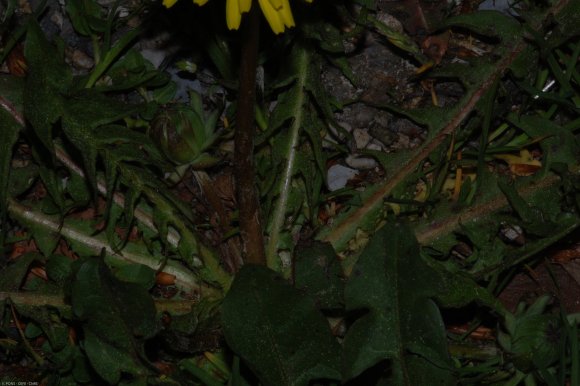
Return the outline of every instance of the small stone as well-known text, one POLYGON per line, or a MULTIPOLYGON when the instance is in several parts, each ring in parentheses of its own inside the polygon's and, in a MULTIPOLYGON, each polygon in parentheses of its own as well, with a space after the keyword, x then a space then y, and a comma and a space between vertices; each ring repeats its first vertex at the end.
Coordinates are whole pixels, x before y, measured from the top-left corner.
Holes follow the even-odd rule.
POLYGON ((370 135, 366 129, 354 129, 353 131, 353 135, 356 145, 357 149, 363 149, 368 145, 371 140, 371 136, 370 135))
POLYGON ((335 164, 328 169, 327 176, 327 184, 330 191, 335 191, 344 188, 349 180, 357 174, 357 170, 338 164, 335 164))
POLYGON ((50 20, 57 26, 59 30, 62 30, 63 25, 64 21, 62 13, 61 13, 57 11, 51 15, 50 20))
POLYGON ((94 62, 92 58, 82 51, 77 49, 73 49, 72 51, 68 51, 66 55, 70 55, 69 59, 74 67, 80 70, 89 70, 94 67, 94 62))
POLYGON ((370 157, 362 156, 349 155, 345 160, 347 165, 358 170, 368 170, 373 168, 377 166, 377 163, 375 159, 370 157))
POLYGON ((385 150, 385 146, 379 141, 375 139, 374 139, 367 145, 366 149, 371 150, 379 151, 383 151, 385 150))
POLYGON ((143 49, 141 52, 142 56, 147 60, 152 63, 155 68, 159 68, 165 59, 167 55, 167 52, 163 50, 158 49, 154 49, 146 48, 148 49, 143 49))

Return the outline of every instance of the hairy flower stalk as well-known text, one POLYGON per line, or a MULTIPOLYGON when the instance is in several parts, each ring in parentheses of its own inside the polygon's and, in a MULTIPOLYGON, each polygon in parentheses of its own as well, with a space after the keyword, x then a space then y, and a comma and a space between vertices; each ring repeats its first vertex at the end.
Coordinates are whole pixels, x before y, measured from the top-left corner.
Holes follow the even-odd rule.
MULTIPOLYGON (((290 6, 289 0, 258 0, 261 9, 273 32, 277 34, 284 32, 286 28, 290 28, 295 26, 294 20, 290 6)), ((252 4, 252 0, 226 0, 226 22, 229 29, 236 30, 240 27, 242 14, 250 11, 252 4)), ((163 5, 169 8, 175 4, 178 0, 163 0, 163 5)), ((194 3, 200 6, 206 4, 208 0, 193 0, 194 3)), ((304 0, 310 3, 313 0, 304 0)))

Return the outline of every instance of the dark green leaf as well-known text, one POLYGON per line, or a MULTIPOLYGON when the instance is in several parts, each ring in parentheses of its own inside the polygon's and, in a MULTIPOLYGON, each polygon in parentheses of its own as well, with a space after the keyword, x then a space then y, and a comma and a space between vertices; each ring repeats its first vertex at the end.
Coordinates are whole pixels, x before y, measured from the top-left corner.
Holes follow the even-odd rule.
POLYGON ((536 366, 543 369, 547 368, 557 360, 562 350, 562 343, 561 332, 562 326, 560 317, 553 315, 544 314, 540 315, 527 315, 517 318, 513 333, 511 337, 511 346, 509 351, 516 356, 515 361, 516 366, 524 371, 530 371, 536 366))
POLYGON ((428 60, 422 52, 414 40, 402 30, 400 31, 375 18, 369 18, 371 25, 373 25, 379 34, 385 37, 391 44, 409 54, 413 56, 418 62, 423 63, 427 62, 428 60))
POLYGON ((144 355, 144 339, 150 337, 156 332, 155 309, 153 302, 146 289, 136 284, 121 282, 114 278, 107 267, 100 258, 89 258, 79 263, 71 289, 71 300, 73 312, 83 323, 83 329, 85 338, 84 346, 92 366, 103 378, 112 383, 117 382, 122 372, 127 372, 136 376, 145 374, 149 372, 144 355))
POLYGON ((37 246, 44 256, 49 257, 57 246, 60 236, 57 232, 48 228, 43 225, 28 218, 23 218, 19 219, 22 224, 27 226, 29 232, 34 239, 37 246))
POLYGON ((500 263, 508 252, 506 244, 502 240, 497 237, 499 230, 500 224, 493 220, 491 221, 478 221, 477 223, 461 224, 460 234, 468 238, 473 245, 473 254, 467 259, 466 264, 474 263, 469 272, 475 273, 489 267, 495 266, 500 263))
POLYGON ((308 385, 311 380, 320 379, 340 379, 340 362, 339 345, 331 333, 327 322, 316 309, 312 300, 308 297, 303 296, 274 272, 264 267, 246 265, 239 272, 223 303, 222 310, 224 333, 229 346, 246 362, 265 386, 308 385))
POLYGON ((66 183, 66 191, 72 198, 74 202, 81 205, 89 203, 91 198, 91 193, 86 179, 79 175, 72 172, 66 183))
POLYGON ((29 253, 19 257, 13 264, 12 264, 2 270, 0 274, 0 291, 4 291, 6 292, 19 290, 29 269, 29 266, 36 260, 41 260, 42 256, 37 253, 29 253))
POLYGON ((340 54, 344 53, 344 48, 343 44, 344 38, 339 28, 333 23, 326 22, 322 22, 318 27, 318 31, 320 34, 320 39, 318 43, 321 48, 329 53, 340 54))
POLYGON ((62 95, 67 92, 72 82, 72 75, 69 68, 65 64, 63 58, 57 51, 46 39, 37 23, 32 21, 29 25, 24 52, 27 60, 28 70, 24 96, 24 113, 27 119, 32 125, 37 136, 48 149, 53 150, 52 127, 61 116, 64 108, 64 102, 62 95))
POLYGON ((59 176, 54 157, 50 154, 39 144, 35 141, 35 146, 32 147, 32 153, 35 163, 38 167, 38 173, 48 193, 50 199, 56 208, 46 213, 52 214, 61 212, 65 206, 65 202, 61 176, 59 176))
MULTIPOLYGON (((98 258, 89 258, 82 262, 76 273, 72 289, 71 299, 74 313, 81 319, 88 320, 88 328, 92 329, 97 333, 105 333, 104 338, 116 329, 121 330, 126 329, 132 333, 128 335, 144 338, 150 337, 156 332, 155 308, 152 300, 145 289, 138 285, 118 281, 110 272, 106 265, 98 258), (110 323, 103 325, 98 324, 96 318, 104 317, 108 314, 110 323), (103 303, 89 301, 89 299, 100 299, 103 303)), ((120 345, 127 343, 118 341, 120 345)))
POLYGON ((133 283, 141 286, 146 289, 150 289, 155 282, 155 271, 149 267, 141 264, 127 264, 129 265, 124 265, 115 270, 115 276, 120 280, 127 283, 133 283))
POLYGON ((162 104, 170 103, 174 99, 178 89, 177 83, 173 81, 169 81, 166 85, 157 89, 153 90, 153 97, 156 102, 162 104))
POLYGON ((127 31, 119 37, 119 39, 109 49, 105 51, 101 60, 96 64, 85 85, 85 88, 92 88, 98 80, 119 56, 141 32, 140 28, 135 28, 127 31))
POLYGON ((102 11, 101 7, 99 6, 97 2, 89 0, 68 0, 66 3, 66 10, 75 29, 79 33, 86 36, 90 36, 95 32, 104 32, 103 28, 94 28, 105 22, 97 23, 101 15, 102 11))
POLYGON ((348 331, 344 341, 345 366, 344 371, 345 380, 352 379, 371 367, 384 360, 390 360, 392 367, 392 381, 398 385, 420 386, 425 385, 450 385, 454 383, 451 371, 451 363, 447 351, 447 345, 444 325, 438 308, 431 298, 438 290, 438 278, 434 271, 420 259, 418 245, 411 231, 404 226, 386 224, 373 238, 362 254, 354 268, 345 290, 346 308, 350 311, 365 311, 364 315, 355 321, 348 331))
POLYGON ((116 384, 120 381, 122 373, 126 373, 130 374, 134 377, 145 376, 147 372, 142 365, 123 349, 109 342, 103 340, 90 330, 85 332, 84 347, 86 354, 93 369, 106 381, 110 384, 116 384))
POLYGON ((304 291, 315 300, 316 305, 322 309, 341 309, 344 305, 343 293, 344 287, 344 275, 339 260, 331 245, 319 242, 316 242, 312 245, 298 247, 295 253, 295 284, 296 288, 304 291))
MULTIPOLYGON (((111 79, 111 85, 97 85, 96 89, 100 91, 113 91, 130 90, 140 86, 145 87, 150 87, 154 88, 168 86, 171 84, 169 75, 158 71, 154 67, 150 62, 144 59, 140 52, 135 49, 129 49, 125 54, 114 63, 106 73, 111 79)), ((156 99, 160 103, 165 103, 160 101, 156 99)))
POLYGON ((555 19, 558 24, 561 31, 565 36, 571 37, 580 34, 580 23, 578 23, 578 16, 580 13, 580 3, 576 1, 568 1, 560 12, 556 12, 555 19))
POLYGON ((62 285, 68 282, 72 273, 72 260, 64 255, 52 254, 48 260, 45 267, 48 278, 58 284, 62 285))
POLYGON ((36 307, 25 305, 20 305, 16 305, 19 314, 34 321, 40 328, 49 340, 52 350, 57 351, 64 349, 67 345, 69 341, 69 327, 60 319, 61 315, 50 306, 36 307))
POLYGON ((234 77, 232 72, 233 64, 232 66, 233 61, 231 51, 227 41, 224 37, 216 33, 210 38, 204 40, 205 48, 213 63, 215 65, 223 79, 227 81, 232 81, 234 77))
POLYGON ((69 372, 72 368, 73 360, 73 356, 75 351, 81 349, 77 346, 68 345, 64 349, 57 351, 51 349, 50 345, 47 346, 43 347, 43 349, 46 353, 54 367, 64 372, 69 372))
POLYGON ((204 386, 221 386, 224 384, 219 380, 217 380, 213 374, 209 371, 200 367, 193 360, 189 359, 185 359, 180 362, 180 368, 181 368, 189 373, 196 379, 202 381, 204 386))
MULTIPOLYGON (((295 82, 290 88, 279 96, 276 106, 270 115, 270 119, 268 125, 268 131, 262 135, 263 137, 267 137, 273 132, 277 130, 286 122, 292 118, 294 118, 297 112, 296 108, 301 109, 302 105, 297 106, 296 102, 304 99, 303 95, 304 91, 299 83, 295 82)), ((257 142, 263 141, 261 139, 257 142)))
POLYGON ((539 206, 532 205, 522 198, 518 193, 513 184, 508 183, 500 179, 499 186, 506 196, 511 206, 517 213, 523 222, 524 229, 530 233, 541 236, 547 236, 553 234, 558 228, 557 224, 551 222, 547 216, 539 206))
POLYGON ((65 127, 67 123, 73 125, 72 130, 76 129, 79 130, 77 126, 84 125, 87 129, 94 129, 99 126, 109 124, 135 113, 139 112, 144 107, 141 105, 132 105, 124 103, 116 99, 93 90, 82 90, 67 98, 63 119, 65 127))
POLYGON ((540 56, 538 50, 531 46, 527 46, 522 52, 512 63, 510 68, 514 76, 519 79, 526 79, 531 80, 535 75, 537 70, 538 62, 540 56))
POLYGON ((85 383, 89 383, 94 372, 91 371, 90 366, 84 353, 78 345, 68 345, 63 349, 58 351, 54 350, 49 346, 43 348, 54 369, 58 369, 59 383, 61 385, 71 385, 71 386, 85 383), (64 374, 71 374, 65 377, 64 374))
POLYGON ((99 126, 109 124, 138 111, 140 106, 127 105, 93 90, 84 90, 66 99, 63 115, 63 129, 68 138, 80 151, 82 155, 86 172, 94 192, 96 192, 96 167, 98 144, 93 131, 99 126))
POLYGON ((548 169, 553 162, 559 162, 567 164, 572 164, 576 162, 576 158, 580 151, 580 147, 578 141, 572 132, 562 127, 550 120, 536 115, 532 116, 520 116, 512 112, 508 118, 513 125, 520 128, 524 131, 531 137, 535 139, 547 137, 540 142, 543 152, 544 160, 543 164, 548 169))
MULTIPOLYGON (((308 170, 302 169, 301 171, 305 178, 317 172, 324 176, 326 175, 326 164, 327 158, 323 150, 324 148, 321 134, 326 126, 325 122, 321 121, 317 113, 314 109, 310 108, 304 112, 304 129, 311 143, 311 149, 313 154, 309 156, 309 160, 314 160, 317 167, 317 171, 312 170, 312 167, 308 167, 308 170)), ((311 183, 313 179, 306 179, 307 184, 311 183)))
POLYGON ((497 37, 503 40, 512 41, 514 36, 518 36, 521 30, 521 26, 516 19, 497 11, 482 10, 478 12, 462 14, 457 16, 446 19, 444 26, 456 26, 465 28, 485 36, 497 37))
POLYGON ((3 107, 0 111, 0 222, 4 222, 6 217, 7 203, 9 188, 9 182, 11 171, 12 149, 17 140, 21 126, 3 107))

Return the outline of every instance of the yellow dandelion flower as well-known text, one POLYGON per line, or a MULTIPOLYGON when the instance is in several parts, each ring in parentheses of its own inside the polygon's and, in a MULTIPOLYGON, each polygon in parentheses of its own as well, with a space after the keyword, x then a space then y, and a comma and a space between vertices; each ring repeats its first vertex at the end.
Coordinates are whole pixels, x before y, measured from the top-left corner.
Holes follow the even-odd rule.
MULTIPOLYGON (((293 15, 290 7, 289 0, 258 0, 261 9, 274 33, 278 34, 284 32, 285 28, 290 28, 295 26, 293 15)), ((226 22, 229 29, 237 30, 241 23, 242 14, 249 11, 252 4, 252 0, 226 0, 226 22)), ((163 5, 168 8, 175 4, 178 0, 163 0, 163 5)), ((207 3, 208 0, 193 0, 194 3, 201 6, 207 3)), ((306 2, 310 3, 314 0, 305 0, 306 2)))

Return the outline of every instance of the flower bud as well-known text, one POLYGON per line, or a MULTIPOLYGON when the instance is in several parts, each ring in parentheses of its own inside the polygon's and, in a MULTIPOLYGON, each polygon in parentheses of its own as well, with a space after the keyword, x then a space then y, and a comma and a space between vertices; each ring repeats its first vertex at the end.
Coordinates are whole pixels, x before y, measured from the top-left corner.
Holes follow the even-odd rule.
POLYGON ((178 165, 188 164, 195 160, 200 154, 203 143, 198 145, 197 141, 203 141, 203 138, 196 138, 196 134, 199 130, 194 129, 194 125, 199 125, 203 132, 203 123, 199 117, 195 112, 184 107, 173 106, 159 112, 154 118, 151 123, 149 134, 152 139, 166 156, 173 162, 178 165))

